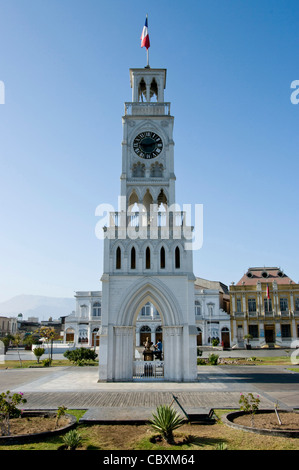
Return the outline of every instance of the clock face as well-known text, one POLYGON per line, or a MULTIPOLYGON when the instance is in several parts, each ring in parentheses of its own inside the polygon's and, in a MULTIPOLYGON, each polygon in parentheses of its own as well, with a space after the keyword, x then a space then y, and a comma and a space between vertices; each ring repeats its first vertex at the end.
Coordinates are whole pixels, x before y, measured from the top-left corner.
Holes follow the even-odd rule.
POLYGON ((150 159, 159 156, 163 148, 162 138, 154 132, 146 131, 136 136, 133 143, 133 147, 136 154, 140 157, 146 159, 150 159))

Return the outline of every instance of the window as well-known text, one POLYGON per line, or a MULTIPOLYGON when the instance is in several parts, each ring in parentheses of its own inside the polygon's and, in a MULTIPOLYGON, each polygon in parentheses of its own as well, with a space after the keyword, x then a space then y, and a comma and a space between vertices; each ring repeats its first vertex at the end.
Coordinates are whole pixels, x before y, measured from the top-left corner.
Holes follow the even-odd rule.
POLYGON ((150 302, 148 302, 143 308, 142 306, 141 315, 144 316, 150 316, 152 311, 152 306, 150 302))
POLYGON ((163 269, 165 268, 165 249, 163 246, 160 251, 160 268, 163 269))
POLYGON ((242 308, 241 299, 239 298, 237 298, 236 303, 237 304, 236 307, 236 311, 237 313, 241 313, 242 312, 242 308))
POLYGON ((290 324, 281 324, 281 337, 284 338, 290 338, 291 336, 291 329, 290 324))
POLYGON ((116 251, 116 269, 121 269, 121 250, 119 246, 116 251))
POLYGON ((297 311, 298 313, 299 309, 299 297, 298 297, 296 298, 295 299, 295 311, 297 311))
POLYGON ((283 312, 288 311, 288 299, 286 298, 280 298, 280 310, 283 312))
POLYGON ((258 338, 259 336, 259 334, 258 325, 249 325, 248 328, 248 333, 254 338, 258 338))
POLYGON ((272 312, 272 300, 267 298, 264 298, 264 308, 265 312, 272 312))
POLYGON ((95 302, 93 305, 93 316, 101 316, 101 303, 99 302, 95 302))
POLYGON ((175 268, 179 269, 180 267, 180 251, 179 247, 176 247, 175 252, 175 268))
POLYGON ((150 269, 151 265, 150 253, 150 249, 148 246, 146 249, 146 269, 150 269))
POLYGON ((256 312, 256 299, 254 298, 249 298, 248 301, 248 311, 251 312, 256 312))
POLYGON ((136 252, 135 247, 132 247, 131 252, 131 269, 136 269, 136 252))
POLYGON ((200 301, 196 300, 195 303, 195 315, 200 316, 201 314, 201 305, 200 301))

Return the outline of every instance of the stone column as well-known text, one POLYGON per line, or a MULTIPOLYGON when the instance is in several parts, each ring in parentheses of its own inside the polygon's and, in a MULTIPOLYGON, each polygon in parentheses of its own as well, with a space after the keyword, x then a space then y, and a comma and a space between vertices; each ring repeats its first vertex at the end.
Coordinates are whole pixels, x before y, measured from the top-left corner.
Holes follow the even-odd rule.
POLYGON ((131 381, 133 378, 133 361, 134 355, 133 346, 134 342, 133 340, 134 330, 134 326, 114 326, 114 347, 113 356, 114 378, 115 381, 131 381))

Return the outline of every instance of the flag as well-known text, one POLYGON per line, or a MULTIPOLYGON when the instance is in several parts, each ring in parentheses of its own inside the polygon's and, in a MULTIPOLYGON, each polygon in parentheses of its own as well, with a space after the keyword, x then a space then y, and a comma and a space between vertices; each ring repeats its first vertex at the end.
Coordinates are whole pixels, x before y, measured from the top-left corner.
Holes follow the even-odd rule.
POLYGON ((150 46, 150 43, 148 31, 148 18, 146 14, 146 17, 145 24, 142 31, 141 40, 141 47, 146 47, 147 50, 150 46))
POLYGON ((269 291, 269 287, 267 283, 266 291, 267 299, 271 298, 270 297, 269 291))

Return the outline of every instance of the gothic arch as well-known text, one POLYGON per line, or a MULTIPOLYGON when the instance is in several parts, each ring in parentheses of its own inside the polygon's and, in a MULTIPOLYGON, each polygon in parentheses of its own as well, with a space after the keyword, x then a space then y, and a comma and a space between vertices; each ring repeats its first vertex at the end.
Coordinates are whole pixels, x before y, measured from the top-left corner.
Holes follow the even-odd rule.
POLYGON ((116 324, 126 326, 134 326, 136 322, 138 314, 142 308, 147 302, 151 302, 153 304, 160 314, 161 319, 163 326, 180 326, 182 321, 182 313, 176 299, 173 298, 171 292, 163 282, 157 279, 149 278, 143 278, 139 283, 135 284, 132 290, 127 291, 126 293, 120 301, 120 306, 116 324))

